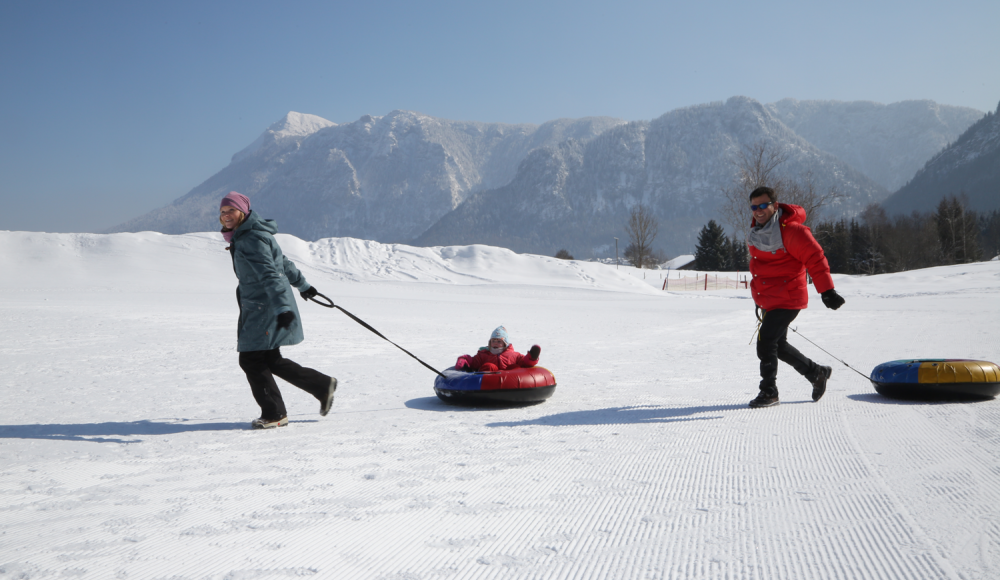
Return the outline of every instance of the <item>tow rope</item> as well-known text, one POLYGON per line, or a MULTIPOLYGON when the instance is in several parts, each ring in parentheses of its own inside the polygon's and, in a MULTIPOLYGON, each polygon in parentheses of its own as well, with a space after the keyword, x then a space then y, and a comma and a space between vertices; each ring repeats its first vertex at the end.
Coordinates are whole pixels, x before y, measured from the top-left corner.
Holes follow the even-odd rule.
POLYGON ((798 332, 796 328, 789 327, 790 329, 808 342, 833 358, 839 362, 840 362, 867 380, 870 380, 870 377, 865 375, 850 365, 846 362, 838 358, 827 351, 800 333, 798 332))
MULTIPOLYGON (((790 326, 788 328, 811 344, 858 374, 867 380, 870 380, 870 378, 851 366, 846 362, 838 358, 815 343, 797 331, 797 329, 790 326)), ((759 306, 755 306, 755 315, 758 322, 754 334, 758 340, 760 339, 759 335, 759 331, 763 321, 763 317, 766 316, 766 311, 762 316, 761 312, 762 310, 759 306)), ((753 336, 749 344, 753 343, 754 339, 753 336)))
POLYGON ((443 374, 402 347, 390 340, 364 321, 334 303, 331 299, 318 292, 314 297, 308 299, 324 307, 334 309, 338 309, 353 320, 383 339, 392 344, 419 362, 424 366, 438 375, 444 378, 443 374), (320 301, 316 298, 321 298, 327 302, 320 301))

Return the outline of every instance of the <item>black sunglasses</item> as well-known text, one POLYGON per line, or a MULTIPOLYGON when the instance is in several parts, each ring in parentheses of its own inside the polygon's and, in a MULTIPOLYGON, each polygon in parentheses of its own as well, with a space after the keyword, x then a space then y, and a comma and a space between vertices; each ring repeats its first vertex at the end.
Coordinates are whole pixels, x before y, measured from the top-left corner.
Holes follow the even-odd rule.
POLYGON ((750 207, 751 211, 756 211, 759 209, 763 210, 776 203, 777 202, 763 202, 763 203, 755 205, 751 204, 750 207))

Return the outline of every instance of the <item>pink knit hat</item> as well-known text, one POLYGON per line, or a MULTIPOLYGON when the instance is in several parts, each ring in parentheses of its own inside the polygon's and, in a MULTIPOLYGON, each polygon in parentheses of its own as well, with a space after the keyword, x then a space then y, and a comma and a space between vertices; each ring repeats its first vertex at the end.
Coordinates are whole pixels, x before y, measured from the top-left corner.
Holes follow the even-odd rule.
POLYGON ((223 198, 220 204, 220 209, 223 207, 228 206, 232 207, 240 211, 244 214, 250 214, 250 201, 248 197, 235 191, 232 191, 223 198))

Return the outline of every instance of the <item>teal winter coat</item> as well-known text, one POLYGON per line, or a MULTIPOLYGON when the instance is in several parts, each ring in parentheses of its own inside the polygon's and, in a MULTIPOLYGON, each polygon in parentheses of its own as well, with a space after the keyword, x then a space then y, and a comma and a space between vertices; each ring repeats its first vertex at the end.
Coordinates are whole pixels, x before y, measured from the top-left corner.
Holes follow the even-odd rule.
POLYGON ((252 210, 235 230, 229 247, 235 273, 238 279, 237 298, 240 308, 237 351, 242 352, 270 350, 300 343, 305 339, 292 285, 301 292, 310 288, 304 277, 290 260, 285 257, 273 235, 278 232, 274 220, 263 220, 252 210), (295 313, 295 320, 285 329, 277 330, 277 315, 289 311, 295 313))

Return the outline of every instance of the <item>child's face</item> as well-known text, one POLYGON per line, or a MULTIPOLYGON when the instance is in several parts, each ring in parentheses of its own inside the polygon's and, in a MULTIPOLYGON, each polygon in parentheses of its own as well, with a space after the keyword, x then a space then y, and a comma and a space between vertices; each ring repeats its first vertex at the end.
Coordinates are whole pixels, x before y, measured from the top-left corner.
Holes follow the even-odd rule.
POLYGON ((489 342, 489 346, 492 348, 502 348, 505 344, 502 338, 491 338, 489 342))

